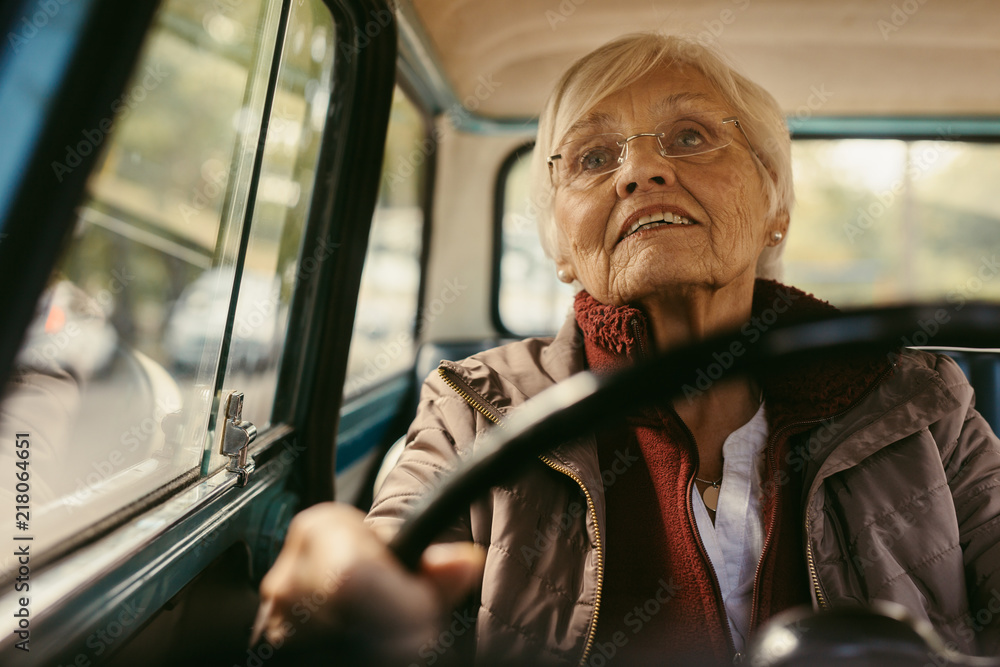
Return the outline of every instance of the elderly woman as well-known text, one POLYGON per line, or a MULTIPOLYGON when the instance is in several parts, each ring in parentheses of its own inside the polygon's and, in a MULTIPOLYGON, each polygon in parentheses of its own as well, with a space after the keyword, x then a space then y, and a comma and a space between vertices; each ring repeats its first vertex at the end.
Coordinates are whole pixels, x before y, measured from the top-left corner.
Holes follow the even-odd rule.
POLYGON ((797 369, 720 381, 671 401, 636 410, 586 439, 558 445, 510 484, 489 490, 424 557, 422 573, 410 576, 394 563, 382 543, 430 486, 521 404, 554 383, 585 369, 607 374, 651 355, 716 333, 833 310, 828 304, 772 280, 793 203, 789 135, 775 100, 704 47, 680 38, 643 34, 621 38, 580 59, 560 79, 541 116, 535 158, 540 201, 552 203, 540 220, 541 238, 562 280, 579 286, 574 313, 554 339, 529 339, 442 366, 427 380, 406 450, 376 498, 365 524, 348 509, 331 504, 310 509, 293 523, 285 550, 263 584, 259 628, 276 644, 305 627, 316 632, 382 632, 381 648, 425 665, 444 661, 472 636, 480 661, 528 657, 535 664, 645 664, 662 657, 728 662, 741 656, 754 630, 777 612, 793 606, 894 600, 934 626, 953 647, 969 653, 1000 648, 1000 443, 973 407, 973 391, 948 358, 909 350, 891 358, 817 359, 797 369), (320 596, 299 624, 295 608, 320 596), (474 607, 453 607, 471 589, 474 607))

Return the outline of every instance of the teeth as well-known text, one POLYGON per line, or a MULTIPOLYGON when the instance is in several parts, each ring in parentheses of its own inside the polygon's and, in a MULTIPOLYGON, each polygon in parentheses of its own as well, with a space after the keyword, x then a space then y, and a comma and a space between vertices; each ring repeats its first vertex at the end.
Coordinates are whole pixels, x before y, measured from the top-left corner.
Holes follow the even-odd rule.
POLYGON ((656 227, 662 224, 687 225, 693 224, 690 220, 682 216, 669 212, 658 212, 639 217, 626 231, 625 236, 628 236, 634 233, 644 226, 656 227))

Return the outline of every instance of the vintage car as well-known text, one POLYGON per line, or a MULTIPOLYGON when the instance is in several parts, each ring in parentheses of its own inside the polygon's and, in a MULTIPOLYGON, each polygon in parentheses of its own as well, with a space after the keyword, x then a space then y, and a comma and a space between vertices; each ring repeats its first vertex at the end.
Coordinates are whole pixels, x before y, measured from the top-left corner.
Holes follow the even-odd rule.
POLYGON ((842 308, 872 315, 808 345, 887 343, 951 350, 977 390, 977 409, 1000 429, 1000 309, 987 306, 1000 300, 1000 4, 982 0, 651 0, 162 0, 12 0, 0 6, 0 314, 0 513, 0 662, 4 665, 266 665, 274 652, 268 645, 248 646, 261 578, 275 559, 295 511, 331 498, 368 508, 385 457, 413 417, 419 386, 441 359, 459 359, 505 341, 555 332, 573 300, 538 246, 527 164, 540 107, 562 69, 597 45, 626 32, 656 29, 716 45, 779 99, 792 132, 797 201, 785 255, 785 280, 842 308))

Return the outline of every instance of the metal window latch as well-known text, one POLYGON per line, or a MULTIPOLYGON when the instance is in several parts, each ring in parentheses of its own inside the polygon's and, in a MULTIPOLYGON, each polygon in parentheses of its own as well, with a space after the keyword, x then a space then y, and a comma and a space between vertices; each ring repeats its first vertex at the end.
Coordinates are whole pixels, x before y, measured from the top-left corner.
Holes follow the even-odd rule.
POLYGON ((244 396, 243 392, 233 392, 228 397, 225 411, 226 417, 223 427, 221 453, 229 457, 229 463, 226 469, 231 472, 237 473, 238 477, 237 486, 245 487, 254 468, 254 461, 248 457, 249 444, 256 438, 257 432, 256 426, 250 422, 242 420, 242 412, 244 396))

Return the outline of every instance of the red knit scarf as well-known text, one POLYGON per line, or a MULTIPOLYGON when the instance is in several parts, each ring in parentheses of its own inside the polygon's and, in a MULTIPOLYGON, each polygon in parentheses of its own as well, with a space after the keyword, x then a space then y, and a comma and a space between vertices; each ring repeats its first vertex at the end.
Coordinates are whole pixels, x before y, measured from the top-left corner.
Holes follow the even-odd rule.
MULTIPOLYGON (((587 664, 697 664, 706 660, 730 661, 733 653, 724 607, 708 556, 697 537, 689 487, 697 468, 697 450, 691 434, 668 402, 626 415, 622 422, 598 433, 598 446, 605 487, 606 519, 604 580, 595 645, 587 664)), ((763 481, 762 516, 766 539, 754 597, 754 629, 778 612, 795 605, 810 604, 810 586, 805 560, 802 507, 802 460, 793 449, 817 423, 850 407, 889 367, 885 358, 846 359, 816 359, 792 371, 779 371, 757 378, 764 388, 769 435, 763 481)), ((592 370, 603 374, 639 360, 650 349, 645 315, 635 308, 606 306, 582 291, 575 299, 576 318, 584 337, 587 362, 592 370)), ((772 281, 756 281, 752 318, 741 330, 750 346, 770 325, 836 309, 800 291, 772 281)))

